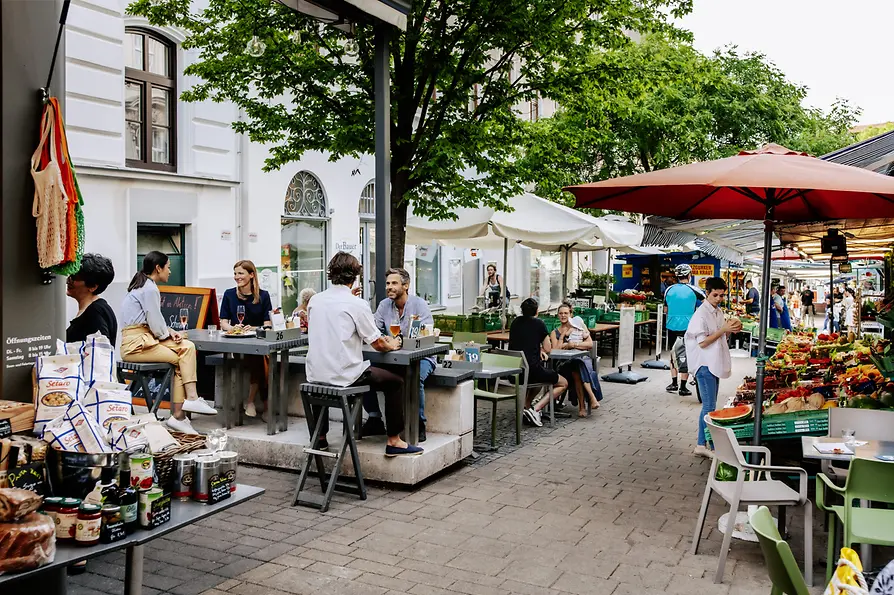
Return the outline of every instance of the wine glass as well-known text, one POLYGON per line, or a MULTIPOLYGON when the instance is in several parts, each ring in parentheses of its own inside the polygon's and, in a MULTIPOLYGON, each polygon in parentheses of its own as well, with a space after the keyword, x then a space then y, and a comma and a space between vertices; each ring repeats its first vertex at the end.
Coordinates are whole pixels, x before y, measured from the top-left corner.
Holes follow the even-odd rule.
POLYGON ((236 313, 237 319, 239 324, 242 325, 245 317, 245 306, 243 305, 239 305, 238 304, 236 313))
POLYGON ((186 308, 181 308, 179 312, 180 325, 182 330, 186 330, 188 328, 188 324, 189 310, 186 308))

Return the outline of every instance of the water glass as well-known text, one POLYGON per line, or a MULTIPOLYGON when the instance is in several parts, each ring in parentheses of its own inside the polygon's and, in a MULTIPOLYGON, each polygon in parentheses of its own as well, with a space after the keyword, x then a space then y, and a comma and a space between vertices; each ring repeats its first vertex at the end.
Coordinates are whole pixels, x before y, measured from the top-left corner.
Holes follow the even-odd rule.
POLYGON ((845 444, 849 449, 853 450, 854 445, 856 441, 855 434, 855 430, 847 428, 841 430, 841 436, 845 444))
POLYGON ((218 329, 217 325, 207 325, 206 329, 210 332, 209 333, 211 339, 216 339, 218 334, 218 329))

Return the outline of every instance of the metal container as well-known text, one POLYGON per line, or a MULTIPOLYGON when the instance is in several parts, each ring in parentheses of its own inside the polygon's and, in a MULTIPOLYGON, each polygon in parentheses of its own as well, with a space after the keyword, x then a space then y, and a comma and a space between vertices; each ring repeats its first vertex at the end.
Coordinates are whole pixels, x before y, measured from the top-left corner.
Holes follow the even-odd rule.
POLYGON ((196 455, 189 453, 175 455, 173 458, 174 468, 174 482, 172 496, 181 500, 186 500, 191 497, 193 489, 196 455))
POLYGON ((100 479, 104 468, 112 468, 117 470, 119 463, 119 453, 107 453, 95 454, 61 451, 48 447, 46 462, 52 493, 57 496, 82 499, 93 490, 100 479))
POLYGON ((209 482, 211 477, 219 473, 220 459, 218 455, 215 454, 197 457, 195 464, 195 469, 193 479, 193 485, 192 496, 195 501, 208 503, 209 495, 209 482))
POLYGON ((232 492, 236 491, 237 468, 237 460, 238 456, 236 452, 232 451, 222 451, 217 454, 220 460, 219 473, 223 476, 225 475, 230 485, 230 491, 232 492))
POLYGON ((163 496, 163 490, 160 488, 152 488, 148 490, 140 492, 139 498, 138 513, 140 526, 144 528, 149 528, 151 521, 151 506, 153 502, 159 499, 163 496))
POLYGON ((145 490, 151 488, 154 482, 154 462, 153 455, 146 453, 129 454, 131 478, 130 480, 131 486, 139 490, 145 490))

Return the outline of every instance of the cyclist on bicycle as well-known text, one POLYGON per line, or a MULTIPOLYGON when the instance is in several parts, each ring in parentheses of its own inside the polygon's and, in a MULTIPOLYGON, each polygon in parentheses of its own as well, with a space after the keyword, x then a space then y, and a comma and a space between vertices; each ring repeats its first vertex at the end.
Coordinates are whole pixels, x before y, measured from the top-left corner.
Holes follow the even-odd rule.
POLYGON ((679 392, 679 396, 688 396, 692 394, 686 386, 689 377, 684 339, 689 322, 695 311, 699 301, 704 300, 705 294, 697 287, 691 284, 692 268, 687 264, 681 264, 676 267, 674 271, 678 283, 669 287, 665 293, 664 298, 667 308, 667 315, 666 328, 668 340, 667 344, 671 346, 671 369, 672 383, 666 387, 667 392, 679 392), (678 386, 678 373, 681 380, 678 386))

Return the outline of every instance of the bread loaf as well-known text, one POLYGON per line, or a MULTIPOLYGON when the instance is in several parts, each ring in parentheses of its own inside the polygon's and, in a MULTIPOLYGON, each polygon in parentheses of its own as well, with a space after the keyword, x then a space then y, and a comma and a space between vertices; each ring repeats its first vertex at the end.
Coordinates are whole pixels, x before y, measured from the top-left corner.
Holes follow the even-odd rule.
POLYGON ((53 560, 55 553, 55 526, 53 520, 47 515, 32 512, 23 518, 14 522, 0 523, 0 573, 22 571, 36 568, 53 560))
POLYGON ((14 521, 21 518, 38 509, 42 502, 42 498, 34 492, 18 488, 2 488, 0 491, 0 522, 7 522, 14 521))

